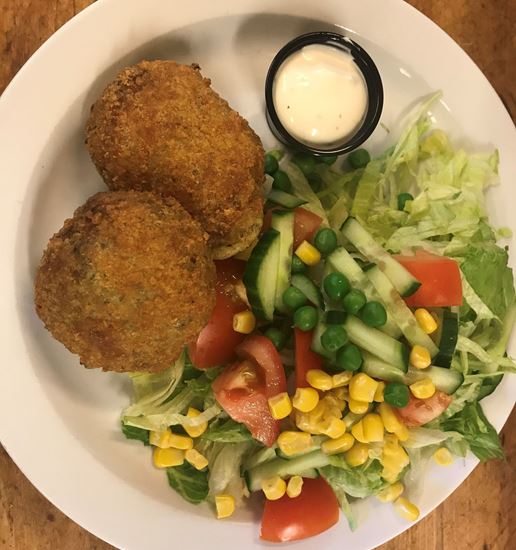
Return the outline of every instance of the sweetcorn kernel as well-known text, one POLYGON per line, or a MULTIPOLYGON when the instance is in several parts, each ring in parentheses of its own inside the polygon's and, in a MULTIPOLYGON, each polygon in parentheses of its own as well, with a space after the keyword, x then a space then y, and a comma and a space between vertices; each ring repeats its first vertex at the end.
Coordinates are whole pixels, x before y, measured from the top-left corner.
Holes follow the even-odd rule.
POLYGON ((434 460, 438 465, 445 466, 451 465, 454 461, 453 456, 449 450, 445 447, 441 447, 437 449, 433 455, 434 460))
POLYGON ((330 439, 325 441, 321 444, 321 448, 325 454, 336 454, 345 452, 349 450, 355 444, 355 439, 352 435, 348 433, 344 433, 342 436, 336 439, 330 439))
POLYGON ((349 383, 349 394, 351 398, 355 400, 369 403, 373 402, 375 393, 378 386, 378 382, 366 374, 364 373, 359 373, 354 375, 349 383))
POLYGON ((377 499, 384 503, 396 501, 396 499, 400 497, 404 490, 404 485, 400 482, 396 482, 377 494, 377 499))
POLYGON ((234 513, 235 509, 235 500, 233 496, 228 494, 220 494, 215 496, 215 502, 217 513, 217 519, 223 519, 229 517, 234 513))
POLYGON ((303 388, 297 388, 294 396, 292 401, 293 407, 299 411, 307 413, 313 410, 318 405, 319 401, 319 394, 315 388, 309 387, 303 388))
POLYGON ((286 493, 289 498, 294 498, 298 497, 301 493, 303 485, 303 477, 296 475, 290 478, 287 485, 286 493))
POLYGON ((418 507, 403 497, 399 497, 394 503, 394 508, 397 513, 403 518, 409 521, 416 521, 418 518, 420 513, 418 507))
POLYGON ((268 399, 268 403, 271 414, 275 420, 280 420, 289 416, 292 411, 292 403, 289 396, 287 392, 282 392, 268 399))

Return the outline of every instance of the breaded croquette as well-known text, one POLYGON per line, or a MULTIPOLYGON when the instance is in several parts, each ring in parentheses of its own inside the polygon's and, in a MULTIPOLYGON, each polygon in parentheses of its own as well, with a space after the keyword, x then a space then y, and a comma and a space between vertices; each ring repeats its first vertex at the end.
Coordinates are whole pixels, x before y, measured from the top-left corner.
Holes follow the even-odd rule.
POLYGON ((106 89, 93 106, 87 126, 86 144, 96 166, 110 190, 133 190, 149 191, 176 198, 204 228, 209 235, 209 243, 215 259, 225 258, 245 249, 256 239, 263 222, 261 187, 264 179, 263 152, 262 144, 245 119, 232 109, 210 86, 210 80, 201 75, 199 67, 182 65, 172 61, 143 61, 134 66, 124 69, 106 89))
POLYGON ((61 230, 50 239, 37 273, 35 285, 35 300, 37 313, 54 337, 79 356, 83 366, 111 371, 159 371, 168 367, 178 358, 185 346, 194 341, 209 319, 215 303, 215 267, 206 244, 207 236, 201 227, 173 197, 161 198, 152 193, 131 191, 97 193, 75 212, 73 218, 66 220, 61 230))

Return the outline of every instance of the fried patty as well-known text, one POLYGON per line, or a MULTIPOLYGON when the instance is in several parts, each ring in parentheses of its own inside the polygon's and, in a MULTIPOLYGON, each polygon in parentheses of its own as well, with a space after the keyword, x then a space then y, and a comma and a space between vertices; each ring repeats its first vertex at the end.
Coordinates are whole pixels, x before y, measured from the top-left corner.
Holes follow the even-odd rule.
POLYGON ((50 239, 38 269, 35 285, 35 301, 37 313, 54 337, 79 356, 84 367, 120 372, 131 371, 160 371, 171 365, 180 355, 185 345, 192 343, 208 321, 215 303, 215 268, 206 243, 207 237, 202 228, 173 197, 161 198, 155 194, 130 191, 97 193, 75 212, 73 218, 66 220, 61 230, 50 239))
POLYGON ((216 259, 226 258, 248 247, 257 237, 263 221, 261 188, 264 178, 264 153, 262 144, 245 119, 229 107, 228 103, 211 89, 209 79, 203 77, 198 66, 188 66, 169 61, 143 61, 135 66, 124 69, 106 89, 93 106, 86 128, 86 143, 94 163, 109 188, 113 190, 131 189, 156 192, 164 196, 173 196, 200 222, 209 235, 209 243, 216 259))

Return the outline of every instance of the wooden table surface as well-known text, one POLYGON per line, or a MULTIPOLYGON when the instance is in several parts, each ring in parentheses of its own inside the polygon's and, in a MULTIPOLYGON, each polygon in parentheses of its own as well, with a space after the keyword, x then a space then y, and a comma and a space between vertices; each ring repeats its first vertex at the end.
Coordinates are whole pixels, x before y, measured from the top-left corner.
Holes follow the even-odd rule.
MULTIPOLYGON (((436 510, 409 530, 381 548, 383 550, 502 550, 516 548, 516 520, 514 516, 516 501, 514 462, 516 458, 516 414, 514 410, 502 433, 502 438, 507 456, 507 462, 496 461, 479 466, 461 487, 436 510)), ((458 42, 481 68, 498 92, 514 119, 516 118, 516 93, 513 68, 516 62, 516 3, 511 0, 410 0, 410 3, 430 17, 458 42)), ((68 549, 79 550, 108 549, 112 547, 93 536, 71 521, 52 505, 30 484, 0 446, 0 550, 21 550, 68 549)), ((28 58, 46 39, 75 14, 91 4, 93 0, 0 0, 0 94, 28 58)))

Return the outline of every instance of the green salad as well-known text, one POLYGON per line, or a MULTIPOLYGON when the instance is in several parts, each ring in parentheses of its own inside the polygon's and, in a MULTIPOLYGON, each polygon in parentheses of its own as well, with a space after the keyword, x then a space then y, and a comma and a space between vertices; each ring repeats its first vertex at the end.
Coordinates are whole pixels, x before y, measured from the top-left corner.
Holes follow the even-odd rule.
POLYGON ((191 347, 167 370, 158 374, 132 373, 133 401, 122 413, 122 430, 126 437, 152 446, 154 465, 165 470, 170 486, 190 503, 211 502, 220 518, 228 518, 254 494, 265 496, 261 535, 267 541, 288 541, 312 536, 336 524, 341 510, 354 530, 357 526, 353 508, 357 501, 373 496, 392 505, 402 517, 413 521, 420 515, 416 504, 405 497, 414 484, 422 481, 423 467, 430 459, 443 467, 471 451, 480 461, 505 457, 497 433, 482 411, 481 400, 493 392, 506 373, 516 372, 516 363, 505 353, 516 316, 513 275, 503 241, 511 232, 490 225, 485 202, 486 189, 498 183, 498 152, 470 153, 453 146, 445 131, 433 128, 428 112, 438 93, 424 100, 411 115, 397 143, 375 158, 362 148, 344 158, 311 156, 275 149, 266 154, 267 192, 265 226, 258 242, 235 263, 219 268, 226 273, 218 298, 230 301, 218 308, 218 329, 210 345, 218 347, 210 363, 200 359, 200 348, 191 347))

